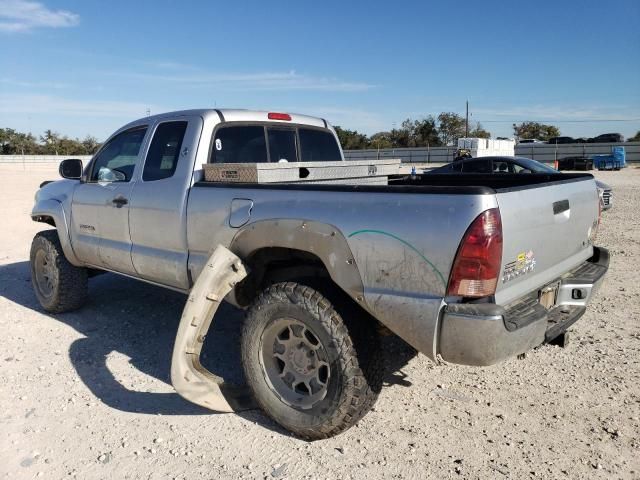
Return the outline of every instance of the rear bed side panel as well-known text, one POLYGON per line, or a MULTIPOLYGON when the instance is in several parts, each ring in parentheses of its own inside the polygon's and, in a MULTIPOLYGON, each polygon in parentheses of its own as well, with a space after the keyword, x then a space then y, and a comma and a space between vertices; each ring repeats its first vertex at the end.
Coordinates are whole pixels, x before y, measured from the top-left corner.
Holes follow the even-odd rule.
MULTIPOLYGON (((495 195, 436 194, 317 191, 232 187, 196 187, 190 193, 188 212, 188 233, 191 276, 196 279, 211 248, 219 243, 229 246, 239 230, 229 226, 230 203, 235 197, 254 201, 249 220, 241 229, 250 228, 255 222, 281 220, 298 220, 297 229, 306 221, 335 226, 346 241, 354 259, 335 258, 340 262, 352 261, 362 278, 364 307, 389 328, 422 352, 434 359, 437 322, 452 263, 461 239, 473 219, 482 211, 496 206, 495 195)), ((283 228, 275 238, 264 238, 264 246, 277 245, 279 238, 298 234, 295 230, 283 228)), ((338 275, 335 282, 353 296, 349 288, 338 275)))
POLYGON ((541 186, 537 188, 512 191, 498 191, 497 198, 502 220, 504 241, 501 277, 498 281, 496 292, 496 303, 503 305, 545 285, 592 256, 593 249, 590 236, 597 223, 598 215, 598 197, 594 181, 590 178, 585 180, 541 186))

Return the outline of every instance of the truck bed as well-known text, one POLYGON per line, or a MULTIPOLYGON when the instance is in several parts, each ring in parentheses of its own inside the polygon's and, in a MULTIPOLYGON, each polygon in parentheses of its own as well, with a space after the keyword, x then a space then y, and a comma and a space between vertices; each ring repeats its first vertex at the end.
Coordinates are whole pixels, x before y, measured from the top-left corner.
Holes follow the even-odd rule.
POLYGON ((464 302, 465 298, 448 298, 446 292, 448 280, 461 239, 476 217, 485 210, 498 208, 502 219, 503 247, 501 267, 495 294, 489 301, 504 306, 551 283, 592 256, 591 230, 598 225, 598 198, 593 177, 588 174, 532 174, 512 175, 445 174, 394 177, 390 185, 326 185, 285 183, 255 184, 197 182, 191 190, 188 207, 189 263, 192 277, 196 278, 207 258, 212 238, 217 238, 243 258, 244 250, 235 247, 239 241, 254 235, 253 245, 285 247, 315 252, 328 267, 335 281, 354 298, 362 294, 364 303, 377 318, 424 353, 434 358, 438 316, 444 303, 464 302), (340 270, 347 260, 353 265, 361 282, 360 287, 341 283, 348 272, 340 270))
POLYGON ((389 177, 389 185, 327 184, 317 184, 285 182, 264 184, 233 182, 235 183, 199 181, 194 186, 222 188, 241 188, 287 190, 330 191, 351 192, 371 192, 445 194, 494 194, 499 191, 533 188, 545 184, 560 184, 593 179, 592 174, 582 173, 543 174, 535 173, 518 175, 468 174, 456 173, 435 175, 422 174, 413 176, 409 175, 395 175, 389 177))

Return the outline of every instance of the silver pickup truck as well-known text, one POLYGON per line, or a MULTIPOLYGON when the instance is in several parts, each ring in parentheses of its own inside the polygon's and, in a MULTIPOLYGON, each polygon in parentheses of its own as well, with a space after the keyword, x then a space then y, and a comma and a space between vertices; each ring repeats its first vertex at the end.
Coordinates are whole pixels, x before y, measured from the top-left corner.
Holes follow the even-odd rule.
POLYGON ((242 336, 243 369, 254 399, 276 421, 305 439, 326 438, 352 426, 372 407, 381 388, 383 367, 379 335, 391 331, 434 361, 479 366, 490 365, 556 339, 581 317, 608 269, 609 252, 593 245, 599 222, 599 199, 593 177, 587 174, 501 176, 464 174, 396 176, 387 185, 214 183, 204 181, 202 164, 344 159, 335 132, 325 120, 301 115, 235 110, 190 110, 142 118, 125 126, 111 136, 83 170, 80 160, 63 160, 59 170, 64 179, 43 185, 36 195, 31 219, 56 227, 36 234, 31 249, 31 269, 35 293, 45 311, 57 313, 79 308, 87 295, 88 278, 98 271, 110 271, 186 293, 192 290, 216 245, 226 248, 241 260, 249 274, 231 288, 224 300, 248 310, 242 336))

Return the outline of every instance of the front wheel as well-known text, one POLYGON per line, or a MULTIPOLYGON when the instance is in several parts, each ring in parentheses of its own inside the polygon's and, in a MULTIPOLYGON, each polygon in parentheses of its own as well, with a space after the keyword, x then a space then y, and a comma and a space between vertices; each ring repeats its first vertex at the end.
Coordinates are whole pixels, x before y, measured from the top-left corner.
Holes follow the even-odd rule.
POLYGON ((56 230, 47 230, 37 233, 32 242, 30 254, 31 277, 34 291, 39 302, 46 311, 53 313, 61 313, 77 309, 85 302, 88 290, 88 282, 87 269, 76 267, 69 262, 64 255, 56 230))
POLYGON ((369 318, 343 318, 331 302, 317 291, 307 286, 289 282, 272 285, 263 292, 249 310, 242 334, 242 358, 246 379, 260 407, 277 422, 300 437, 311 440, 330 437, 350 428, 368 412, 376 401, 382 385, 382 365, 378 336, 369 318))

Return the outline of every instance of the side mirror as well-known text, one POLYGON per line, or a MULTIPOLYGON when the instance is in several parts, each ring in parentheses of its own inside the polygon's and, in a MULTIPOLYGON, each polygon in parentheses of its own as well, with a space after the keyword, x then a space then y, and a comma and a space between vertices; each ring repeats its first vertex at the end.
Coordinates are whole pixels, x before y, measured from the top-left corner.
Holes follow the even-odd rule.
POLYGON ((59 173, 63 178, 70 179, 80 179, 82 175, 83 167, 82 160, 78 159, 66 159, 61 162, 59 166, 59 173))

